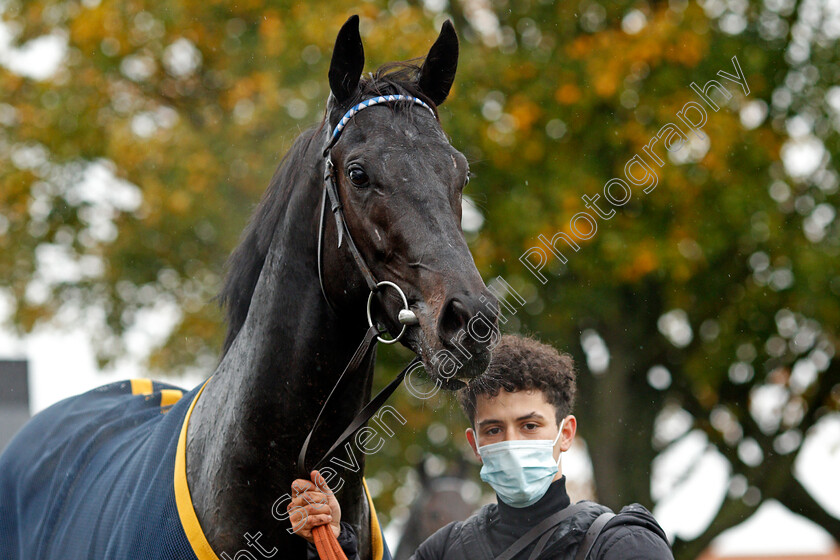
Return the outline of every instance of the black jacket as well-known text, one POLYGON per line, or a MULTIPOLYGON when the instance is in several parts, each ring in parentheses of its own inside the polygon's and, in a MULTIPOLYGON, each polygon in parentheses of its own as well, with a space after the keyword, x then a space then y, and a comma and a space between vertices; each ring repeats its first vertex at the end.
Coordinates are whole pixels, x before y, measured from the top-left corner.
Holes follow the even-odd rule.
MULTIPOLYGON (((421 544, 411 560, 491 560, 500 554, 531 528, 550 515, 569 506, 570 500, 565 489, 565 477, 552 483, 544 497, 530 507, 514 508, 497 499, 498 503, 485 506, 464 522, 453 522, 442 528, 421 544)), ((636 559, 673 560, 666 536, 651 514, 642 505, 634 504, 624 508, 604 527, 589 556, 589 560, 632 560, 636 559)), ((564 520, 556 527, 540 557, 544 559, 573 558, 584 535, 593 521, 602 513, 610 511, 607 507, 590 502, 591 506, 564 520)), ((535 544, 531 544, 516 557, 528 559, 535 544)))
MULTIPOLYGON (((543 519, 569 506, 570 500, 565 488, 565 476, 551 484, 544 497, 533 505, 523 508, 514 508, 497 499, 497 504, 486 505, 464 522, 453 522, 440 529, 420 545, 410 560, 492 560, 543 519)), ((604 526, 591 551, 588 560, 674 560, 665 534, 649 511, 638 503, 625 507, 604 526)), ((557 525, 540 557, 544 560, 573 559, 580 543, 592 522, 601 514, 610 510, 604 506, 588 501, 589 506, 557 525)), ((342 522, 342 530, 338 540, 349 560, 357 559, 356 535, 350 526, 342 522)), ((532 543, 516 557, 524 560, 529 557, 536 543, 532 543)), ((310 545, 309 559, 318 559, 314 547, 310 545)))

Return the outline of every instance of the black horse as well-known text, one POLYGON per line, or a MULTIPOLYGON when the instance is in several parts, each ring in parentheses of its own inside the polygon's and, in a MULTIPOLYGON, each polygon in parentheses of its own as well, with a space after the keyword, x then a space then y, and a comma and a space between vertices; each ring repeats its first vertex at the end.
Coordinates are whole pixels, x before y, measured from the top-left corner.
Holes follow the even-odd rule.
MULTIPOLYGON (((173 388, 149 382, 118 383, 66 400, 36 416, 0 458, 0 556, 13 559, 86 558, 259 558, 277 548, 282 558, 305 558, 305 542, 287 531, 282 500, 300 469, 295 459, 318 411, 367 329, 365 308, 370 292, 360 261, 378 281, 391 281, 402 289, 419 322, 407 328, 401 342, 418 354, 434 379, 443 356, 457 356, 457 377, 470 378, 484 371, 496 330, 496 301, 483 285, 460 229, 461 195, 468 176, 467 161, 449 142, 438 121, 436 108, 448 95, 457 67, 458 39, 448 21, 422 64, 392 63, 363 78, 363 49, 355 15, 339 31, 329 71, 331 94, 322 123, 300 135, 283 160, 231 259, 221 298, 230 322, 222 359, 208 383, 182 396, 173 388), (343 116, 358 103, 384 94, 397 97, 354 114, 329 150, 330 168, 324 151, 343 116), (330 174, 351 241, 332 218, 329 198, 325 196, 325 172, 330 174), (358 258, 349 250, 354 240, 358 258)), ((370 397, 374 358, 370 356, 326 412, 328 421, 317 431, 310 445, 313 456, 321 456, 370 397)), ((364 454, 357 451, 341 474, 344 484, 338 495, 344 519, 356 527, 363 557, 370 557, 370 514, 362 483, 364 454)), ((396 290, 384 287, 374 293, 374 318, 394 336, 403 329, 397 315, 404 305, 396 290)))
POLYGON ((479 508, 481 495, 480 488, 468 478, 467 472, 475 468, 462 457, 458 457, 449 468, 447 473, 435 477, 428 473, 425 459, 419 462, 415 468, 419 482, 419 488, 413 500, 405 523, 402 527, 402 534, 397 548, 393 555, 393 560, 409 560, 421 544, 438 530, 452 522, 465 520, 479 508))

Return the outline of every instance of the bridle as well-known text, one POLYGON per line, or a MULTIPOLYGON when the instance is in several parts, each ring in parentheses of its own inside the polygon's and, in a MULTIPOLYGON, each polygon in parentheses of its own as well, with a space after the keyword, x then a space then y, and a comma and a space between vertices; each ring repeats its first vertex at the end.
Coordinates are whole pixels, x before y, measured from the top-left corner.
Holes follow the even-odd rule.
MULTIPOLYGON (((366 309, 369 328, 350 361, 345 368, 322 406, 298 456, 297 467, 300 476, 308 480, 310 469, 306 469, 306 453, 311 439, 320 422, 327 405, 332 399, 346 374, 357 371, 366 361, 377 341, 390 345, 401 339, 408 326, 419 322, 414 312, 410 310, 406 296, 398 285, 390 281, 377 281, 375 277, 356 246, 346 221, 338 192, 334 166, 331 159, 331 150, 354 115, 365 108, 380 104, 404 101, 427 108, 437 120, 436 112, 424 101, 416 97, 405 95, 386 95, 371 98, 361 102, 347 111, 333 130, 323 151, 325 159, 324 190, 322 194, 319 226, 317 256, 318 277, 322 294, 329 307, 336 312, 327 295, 324 286, 322 266, 322 257, 327 207, 327 201, 335 219, 338 238, 338 248, 342 245, 343 239, 347 238, 347 246, 370 291, 366 309), (397 318, 402 327, 400 333, 392 339, 381 338, 379 329, 372 320, 371 307, 373 297, 383 286, 395 289, 401 297, 403 306, 397 318)), ((370 419, 401 383, 407 372, 421 361, 417 356, 361 410, 323 456, 311 468, 316 468, 370 419)))
POLYGON ((326 203, 329 198, 330 207, 335 219, 338 238, 338 247, 342 246, 343 238, 347 237, 347 246, 370 291, 367 304, 367 315, 369 326, 373 326, 370 310, 373 295, 384 285, 396 289, 403 301, 404 306, 399 315, 399 320, 403 327, 401 331, 395 338, 388 340, 378 337, 379 341, 386 344, 393 344, 401 338, 409 324, 417 324, 416 316, 410 311, 405 293, 395 283, 385 281, 378 282, 356 246, 346 221, 338 192, 335 171, 330 152, 346 126, 356 114, 366 108, 376 105, 401 101, 407 101, 428 109, 437 120, 437 115, 427 103, 416 97, 396 94, 370 98, 350 108, 344 115, 333 130, 323 152, 325 158, 324 191, 322 195, 320 216, 317 261, 319 282, 322 294, 329 307, 336 311, 325 292, 322 268, 323 241, 327 209, 326 203))

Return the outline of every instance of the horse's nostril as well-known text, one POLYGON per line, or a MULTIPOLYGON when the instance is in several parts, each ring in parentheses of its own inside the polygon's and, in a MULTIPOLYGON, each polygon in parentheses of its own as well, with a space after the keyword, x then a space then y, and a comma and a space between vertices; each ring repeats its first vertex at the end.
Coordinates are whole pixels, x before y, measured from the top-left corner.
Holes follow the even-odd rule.
POLYGON ((471 317, 471 314, 465 304, 458 299, 452 297, 447 304, 442 315, 440 324, 442 333, 450 334, 454 334, 461 330, 466 329, 467 324, 471 317))

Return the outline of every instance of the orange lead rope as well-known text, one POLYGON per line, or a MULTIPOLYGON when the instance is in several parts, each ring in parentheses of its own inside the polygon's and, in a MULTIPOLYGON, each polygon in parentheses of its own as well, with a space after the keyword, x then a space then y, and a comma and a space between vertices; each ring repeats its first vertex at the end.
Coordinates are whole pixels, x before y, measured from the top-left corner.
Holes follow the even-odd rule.
POLYGON ((327 524, 313 528, 312 533, 318 554, 321 560, 348 560, 331 529, 329 525, 327 524))

